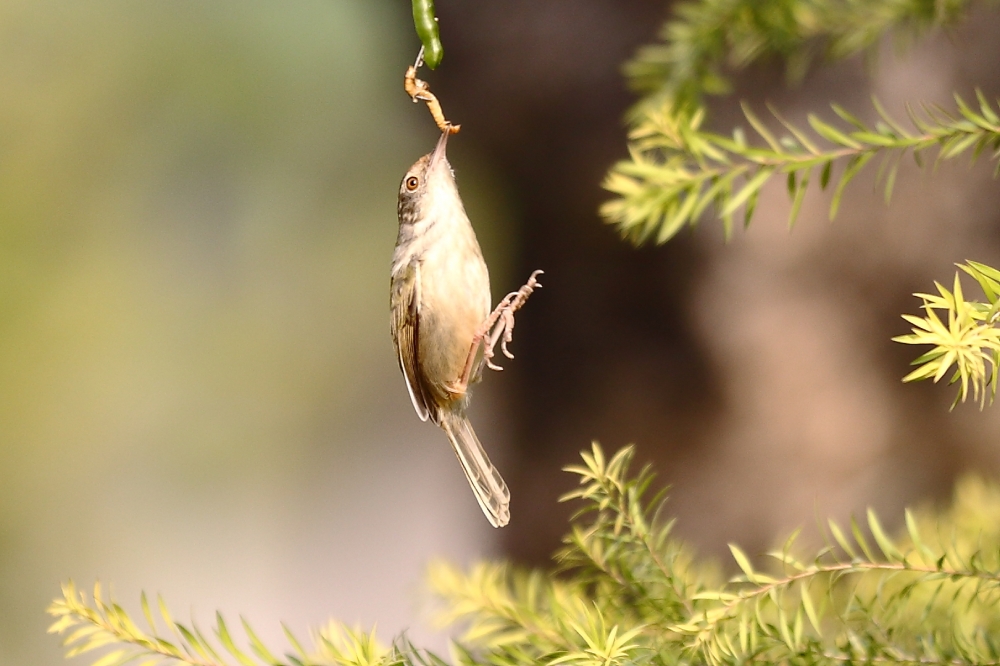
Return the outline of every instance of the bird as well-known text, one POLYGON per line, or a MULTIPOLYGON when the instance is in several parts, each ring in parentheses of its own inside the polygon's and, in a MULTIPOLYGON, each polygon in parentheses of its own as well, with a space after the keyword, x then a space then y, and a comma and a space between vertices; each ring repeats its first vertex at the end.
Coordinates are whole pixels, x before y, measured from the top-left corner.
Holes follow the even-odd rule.
POLYGON ((469 386, 480 380, 484 363, 496 367, 488 361, 502 328, 505 342, 509 342, 514 310, 519 307, 535 284, 508 295, 492 314, 489 274, 476 235, 463 205, 453 171, 445 153, 450 132, 444 130, 433 151, 419 158, 403 177, 399 189, 397 213, 399 228, 391 265, 390 296, 392 338, 411 401, 419 419, 437 424, 447 436, 481 508, 492 527, 502 527, 510 521, 510 492, 499 471, 493 465, 478 438, 467 415, 470 397, 469 386))

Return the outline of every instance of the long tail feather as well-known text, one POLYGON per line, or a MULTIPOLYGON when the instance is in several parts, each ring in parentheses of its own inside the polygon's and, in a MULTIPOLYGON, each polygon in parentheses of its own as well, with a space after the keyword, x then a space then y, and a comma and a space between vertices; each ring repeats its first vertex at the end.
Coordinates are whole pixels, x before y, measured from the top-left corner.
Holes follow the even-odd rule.
POLYGON ((467 416, 452 412, 443 412, 441 416, 440 423, 451 443, 483 512, 493 527, 501 527, 507 524, 510 518, 509 509, 510 493, 500 474, 492 464, 477 437, 467 416))

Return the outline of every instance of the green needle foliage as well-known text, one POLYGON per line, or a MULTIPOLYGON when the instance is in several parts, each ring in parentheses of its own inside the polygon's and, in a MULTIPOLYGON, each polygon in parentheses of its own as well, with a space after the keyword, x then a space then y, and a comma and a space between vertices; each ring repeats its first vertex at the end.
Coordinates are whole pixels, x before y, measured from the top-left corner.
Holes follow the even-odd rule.
POLYGON ((631 85, 645 96, 630 114, 629 159, 613 166, 603 186, 618 197, 601 206, 601 215, 626 238, 638 244, 648 241, 666 242, 686 225, 694 225, 711 207, 724 224, 727 238, 732 234, 733 215, 742 208, 744 224, 749 224, 761 188, 775 175, 784 175, 792 204, 790 223, 797 218, 805 191, 816 174, 823 189, 833 178, 833 165, 843 163, 831 203, 831 218, 837 213, 846 184, 874 157, 883 156, 879 174, 889 201, 900 157, 909 150, 919 162, 921 152, 936 146, 939 159, 950 159, 972 148, 975 157, 988 148, 994 161, 1000 159, 1000 119, 994 106, 978 91, 978 111, 956 95, 956 110, 951 113, 937 107, 922 107, 920 114, 907 107, 915 132, 905 129, 874 102, 880 120, 871 128, 834 103, 832 108, 847 126, 838 128, 809 114, 810 134, 792 125, 771 109, 788 133, 779 139, 744 105, 745 117, 765 145, 750 145, 740 127, 729 137, 701 129, 706 116, 702 95, 723 93, 729 89, 725 69, 737 70, 770 53, 786 60, 791 78, 799 78, 817 57, 844 58, 875 47, 883 35, 912 36, 959 21, 969 6, 969 0, 695 0, 679 4, 661 31, 661 43, 644 47, 625 69, 631 85))
POLYGON ((976 280, 987 298, 987 302, 965 301, 958 273, 955 274, 953 291, 935 282, 938 294, 914 294, 923 301, 924 317, 902 315, 913 326, 911 334, 895 337, 894 341, 906 344, 930 345, 934 348, 912 361, 917 368, 902 380, 906 382, 927 379, 938 382, 953 369, 948 383, 960 383, 954 404, 965 401, 970 395, 983 407, 988 397, 991 405, 997 395, 997 370, 1000 363, 1000 331, 996 327, 1000 312, 1000 271, 977 262, 970 261, 958 267, 976 280))
POLYGON ((726 69, 739 70, 771 54, 786 60, 789 79, 795 81, 802 77, 816 58, 841 59, 871 49, 884 34, 895 31, 899 37, 918 35, 933 27, 953 25, 964 13, 970 0, 749 0, 699 0, 678 4, 674 11, 676 16, 661 28, 660 43, 641 48, 635 59, 626 65, 626 73, 633 88, 646 96, 633 113, 636 120, 646 111, 666 105, 689 109, 697 107, 703 95, 729 92, 726 69))
MULTIPOLYGON (((567 469, 579 477, 580 488, 562 499, 581 502, 552 572, 526 571, 501 563, 476 565, 467 572, 446 564, 432 565, 429 583, 442 602, 442 620, 465 627, 454 656, 456 663, 471 665, 545 664, 614 665, 861 664, 936 664, 947 666, 1000 664, 1000 488, 972 478, 959 484, 953 507, 944 513, 906 511, 904 535, 891 537, 873 512, 847 526, 828 522, 828 545, 808 559, 799 554, 794 535, 759 564, 736 546, 730 546, 739 574, 725 581, 712 564, 698 561, 671 533, 672 521, 660 519, 663 495, 647 498, 652 477, 648 468, 629 473, 634 451, 629 446, 608 459, 596 443, 581 464, 567 469)), ((90 601, 69 584, 48 611, 57 618, 51 630, 62 634, 70 655, 103 649, 94 665, 173 662, 203 666, 219 665, 412 664, 443 666, 443 659, 399 640, 391 649, 378 647, 373 636, 333 624, 316 634, 308 651, 288 632, 292 651, 278 658, 242 623, 251 648, 237 648, 226 624, 218 616, 211 641, 195 627, 176 624, 161 601, 157 622, 144 596, 142 607, 149 629, 141 630, 117 604, 102 599, 99 588, 90 601), (157 623, 166 626, 166 638, 157 631, 157 623)))
POLYGON ((807 188, 817 175, 821 189, 835 182, 829 217, 834 218, 847 185, 873 158, 880 157, 879 180, 883 183, 886 201, 890 200, 900 159, 909 151, 920 165, 923 152, 936 147, 938 159, 951 159, 971 149, 974 160, 985 150, 996 163, 995 173, 1000 173, 1000 115, 981 93, 977 93, 978 111, 956 95, 957 114, 930 105, 918 113, 910 109, 910 118, 917 131, 909 131, 887 114, 876 99, 873 104, 881 120, 871 128, 837 105, 832 108, 846 125, 838 128, 811 114, 808 119, 813 135, 786 121, 772 108, 771 112, 789 133, 779 138, 744 104, 745 117, 764 145, 751 145, 739 127, 730 138, 702 130, 703 110, 689 114, 671 106, 647 114, 630 133, 630 159, 614 165, 603 186, 619 197, 602 205, 601 214, 628 239, 638 244, 654 239, 658 244, 668 241, 686 225, 694 225, 710 207, 722 221, 727 238, 732 234, 734 214, 742 208, 744 225, 749 224, 761 189, 774 177, 784 176, 791 201, 790 225, 795 223, 807 188), (845 166, 834 176, 834 165, 839 162, 845 166))
POLYGON ((809 560, 795 554, 795 535, 780 549, 768 554, 772 566, 758 568, 736 545, 730 548, 741 573, 727 582, 718 582, 711 567, 694 563, 670 536, 671 523, 654 520, 662 501, 643 501, 650 480, 648 469, 631 478, 627 472, 634 450, 626 448, 607 461, 597 445, 583 457, 586 465, 569 469, 580 476, 581 489, 566 497, 585 501, 558 559, 566 575, 557 579, 498 565, 481 565, 467 574, 442 565, 432 572, 431 583, 446 603, 445 619, 468 623, 461 656, 466 664, 564 663, 585 664, 742 664, 750 662, 784 664, 887 663, 899 664, 996 664, 1000 656, 996 630, 1000 628, 1000 564, 997 560, 1000 491, 972 480, 959 493, 974 495, 981 503, 964 502, 964 511, 948 520, 907 512, 907 536, 893 540, 870 511, 865 526, 853 521, 848 528, 829 522, 830 544, 809 560))
POLYGON ((130 663, 152 666, 163 663, 188 664, 192 666, 260 665, 283 666, 325 665, 332 666, 387 666, 406 663, 421 663, 412 659, 404 661, 398 648, 388 650, 377 643, 374 634, 348 628, 333 622, 314 633, 312 650, 307 651, 293 634, 285 627, 285 634, 293 650, 279 659, 263 643, 245 620, 241 623, 250 648, 239 648, 221 614, 217 614, 211 639, 194 624, 186 625, 174 621, 164 601, 159 598, 155 614, 144 593, 140 600, 146 628, 142 629, 115 600, 104 598, 100 584, 95 584, 90 600, 70 582, 63 586, 63 597, 54 601, 48 609, 49 614, 57 618, 48 631, 62 635, 67 658, 112 647, 93 659, 93 666, 119 666, 130 663))

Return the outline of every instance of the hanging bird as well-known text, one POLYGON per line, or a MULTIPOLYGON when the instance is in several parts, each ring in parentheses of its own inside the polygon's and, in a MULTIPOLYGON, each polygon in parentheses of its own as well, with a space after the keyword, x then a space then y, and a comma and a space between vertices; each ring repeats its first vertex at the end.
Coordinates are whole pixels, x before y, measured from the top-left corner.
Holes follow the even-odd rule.
POLYGON ((482 364, 481 349, 493 325, 489 325, 491 300, 488 270, 463 204, 445 151, 449 132, 443 132, 433 152, 420 158, 406 173, 399 190, 398 209, 399 233, 392 261, 390 298, 393 340, 412 403, 421 420, 429 419, 443 429, 452 445, 483 512, 494 527, 505 526, 509 520, 509 490, 480 443, 467 416, 470 383, 478 382, 482 364))

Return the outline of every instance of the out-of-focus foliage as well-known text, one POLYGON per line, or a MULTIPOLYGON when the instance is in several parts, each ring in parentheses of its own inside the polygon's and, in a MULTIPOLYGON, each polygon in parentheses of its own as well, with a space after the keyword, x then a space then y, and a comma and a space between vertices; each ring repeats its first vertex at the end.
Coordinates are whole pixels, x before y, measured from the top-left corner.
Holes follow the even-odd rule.
MULTIPOLYGON (((759 565, 735 545, 730 547, 740 573, 725 583, 671 536, 671 522, 657 519, 663 501, 645 498, 652 477, 648 469, 629 475, 634 449, 627 447, 608 460, 598 445, 583 454, 584 465, 568 468, 580 477, 580 488, 563 499, 583 500, 553 572, 523 571, 504 564, 479 564, 467 572, 441 563, 431 568, 430 584, 443 603, 442 620, 466 627, 455 649, 458 664, 578 664, 609 666, 613 664, 835 664, 850 663, 986 665, 1000 663, 1000 487, 971 478, 959 484, 953 506, 945 512, 907 511, 905 535, 889 536, 874 513, 845 527, 829 521, 829 545, 807 559, 798 552, 793 534, 780 549, 768 554, 770 565, 759 565)), ((165 659, 204 666, 239 662, 242 666, 324 664, 442 664, 442 659, 401 642, 391 650, 378 649, 370 635, 334 628, 317 634, 313 653, 289 635, 291 650, 280 658, 260 642, 244 622, 251 651, 236 647, 226 624, 218 617, 212 642, 195 627, 176 624, 161 603, 158 616, 169 632, 157 635, 154 615, 144 598, 142 606, 150 631, 140 629, 118 605, 101 600, 99 590, 91 603, 69 586, 49 610, 57 619, 51 630, 61 633, 72 654, 108 649, 94 664, 116 666, 134 658, 150 664, 165 659)))
POLYGON ((773 55, 785 60, 789 78, 794 81, 802 77, 816 58, 841 59, 871 48, 889 31, 898 31, 897 37, 915 36, 933 27, 950 25, 960 18, 969 4, 968 0, 751 0, 699 0, 680 3, 674 9, 675 17, 665 23, 660 32, 661 43, 643 47, 626 66, 626 73, 633 88, 644 95, 633 116, 640 123, 644 113, 664 107, 688 111, 699 105, 702 95, 723 93, 729 91, 728 70, 739 70, 760 59, 773 55))
POLYGON ((967 399, 970 395, 983 406, 989 398, 991 405, 996 396, 998 379, 997 372, 1000 361, 1000 329, 996 328, 1000 315, 1000 271, 977 262, 970 261, 958 267, 975 279, 987 298, 987 302, 965 301, 958 272, 955 274, 953 291, 936 282, 937 294, 918 293, 914 295, 923 300, 924 317, 902 315, 913 326, 912 333, 894 338, 896 342, 918 345, 933 345, 932 349, 913 361, 917 368, 905 377, 903 381, 931 379, 938 383, 954 367, 948 383, 960 383, 954 404, 967 399), (944 322, 938 312, 944 313, 944 322))
POLYGON ((971 149, 974 160, 985 150, 996 164, 994 171, 1000 174, 1000 115, 980 92, 977 111, 956 95, 957 115, 935 107, 924 107, 921 114, 911 109, 910 118, 917 132, 907 130, 874 101, 881 120, 872 128, 836 104, 832 109, 849 127, 836 127, 811 114, 808 119, 815 137, 783 119, 775 109, 770 110, 789 133, 778 138, 746 105, 743 110, 748 121, 765 145, 750 145, 741 127, 729 138, 703 130, 704 109, 690 114, 672 107, 648 112, 630 133, 630 160, 619 162, 609 174, 603 186, 620 197, 602 205, 601 215, 636 245, 651 239, 664 244, 686 225, 694 225, 711 206, 722 221, 727 239, 732 235, 734 214, 742 207, 744 225, 750 224, 761 189, 775 176, 784 175, 792 205, 788 225, 795 223, 808 186, 817 176, 821 189, 835 182, 829 213, 832 219, 837 213, 846 185, 874 158, 882 156, 877 178, 883 182, 886 202, 890 200, 900 160, 909 151, 920 165, 923 151, 937 147, 937 160, 949 160, 971 149), (833 167, 839 161, 847 164, 834 175, 833 167), (824 139, 831 147, 818 145, 824 139))
POLYGON ((137 660, 147 664, 169 661, 202 666, 231 663, 252 666, 259 664, 327 664, 341 666, 370 666, 403 662, 378 643, 374 630, 368 633, 332 622, 313 633, 311 649, 307 650, 286 626, 284 633, 293 650, 282 659, 276 657, 264 644, 245 620, 241 622, 248 646, 240 648, 221 614, 217 613, 211 639, 194 624, 186 625, 175 621, 161 597, 154 611, 144 593, 140 600, 146 629, 142 628, 112 599, 104 597, 100 584, 95 584, 90 600, 70 582, 63 586, 63 597, 53 602, 47 611, 58 619, 50 626, 50 632, 65 634, 66 658, 89 653, 109 645, 117 645, 116 649, 104 653, 94 662, 95 666, 111 666, 137 660))

